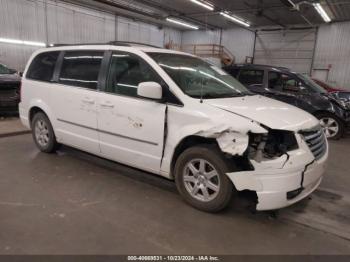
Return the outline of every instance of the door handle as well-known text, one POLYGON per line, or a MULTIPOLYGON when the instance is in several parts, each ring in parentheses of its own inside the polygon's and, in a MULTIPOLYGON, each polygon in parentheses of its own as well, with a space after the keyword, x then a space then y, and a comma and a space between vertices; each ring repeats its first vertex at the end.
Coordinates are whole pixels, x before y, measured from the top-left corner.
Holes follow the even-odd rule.
POLYGON ((88 98, 84 98, 83 100, 82 98, 82 102, 85 103, 89 104, 93 104, 96 102, 92 99, 88 98))

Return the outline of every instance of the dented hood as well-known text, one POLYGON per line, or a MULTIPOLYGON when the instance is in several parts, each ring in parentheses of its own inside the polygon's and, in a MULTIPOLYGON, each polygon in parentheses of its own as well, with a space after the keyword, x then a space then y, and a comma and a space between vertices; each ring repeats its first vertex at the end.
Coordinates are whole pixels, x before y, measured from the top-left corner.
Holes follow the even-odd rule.
POLYGON ((295 131, 312 128, 318 124, 318 120, 310 114, 300 109, 288 104, 269 98, 257 95, 249 96, 231 98, 213 99, 208 99, 204 100, 204 103, 241 116, 248 118, 273 129, 277 129, 295 131))

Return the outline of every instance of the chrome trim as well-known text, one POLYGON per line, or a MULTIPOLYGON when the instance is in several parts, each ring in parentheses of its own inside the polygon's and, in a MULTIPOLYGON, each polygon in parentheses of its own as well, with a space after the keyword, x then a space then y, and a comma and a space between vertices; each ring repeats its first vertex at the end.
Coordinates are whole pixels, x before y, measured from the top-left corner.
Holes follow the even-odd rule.
POLYGON ((319 159, 326 153, 327 149, 326 139, 322 129, 318 129, 320 130, 306 130, 300 131, 301 135, 302 135, 304 140, 308 146, 310 150, 314 156, 317 161, 319 159))

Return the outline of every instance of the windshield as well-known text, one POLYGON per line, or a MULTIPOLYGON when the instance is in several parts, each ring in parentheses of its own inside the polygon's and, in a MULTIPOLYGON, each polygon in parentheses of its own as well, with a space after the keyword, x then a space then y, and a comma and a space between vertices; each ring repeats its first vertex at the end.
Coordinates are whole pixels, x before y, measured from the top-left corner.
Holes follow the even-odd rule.
POLYGON ((5 66, 1 64, 0 65, 0 74, 11 74, 11 70, 9 69, 5 66))
POLYGON ((324 88, 323 88, 310 78, 309 76, 301 74, 297 74, 300 79, 306 84, 310 92, 317 93, 327 93, 324 88))
POLYGON ((180 88, 184 93, 192 97, 197 98, 201 97, 205 99, 233 97, 240 96, 251 95, 251 93, 240 83, 234 78, 229 75, 223 70, 200 59, 192 56, 167 53, 155 53, 148 53, 165 71, 180 88))

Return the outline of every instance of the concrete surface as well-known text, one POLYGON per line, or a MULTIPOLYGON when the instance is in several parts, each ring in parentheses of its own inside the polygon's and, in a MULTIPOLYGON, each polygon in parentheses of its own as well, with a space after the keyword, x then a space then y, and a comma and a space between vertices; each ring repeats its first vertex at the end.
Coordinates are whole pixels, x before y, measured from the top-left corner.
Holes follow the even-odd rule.
POLYGON ((0 137, 4 137, 21 134, 30 132, 29 131, 29 130, 23 126, 18 118, 8 118, 0 117, 0 137))
POLYGON ((109 161, 98 158, 65 146, 56 154, 45 154, 38 151, 32 141, 31 134, 0 138, 0 254, 204 254, 350 254, 350 224, 349 193, 350 180, 349 169, 350 138, 331 143, 330 163, 321 188, 309 198, 292 207, 279 211, 276 216, 268 212, 252 213, 248 207, 249 202, 243 193, 232 201, 231 206, 220 214, 210 214, 201 212, 185 204, 177 193, 174 185, 171 181, 109 161))

